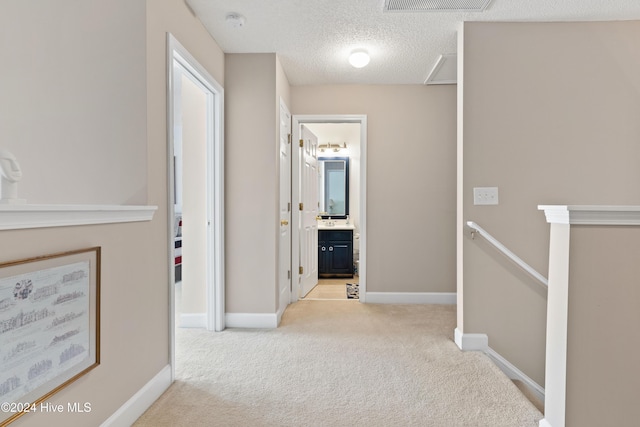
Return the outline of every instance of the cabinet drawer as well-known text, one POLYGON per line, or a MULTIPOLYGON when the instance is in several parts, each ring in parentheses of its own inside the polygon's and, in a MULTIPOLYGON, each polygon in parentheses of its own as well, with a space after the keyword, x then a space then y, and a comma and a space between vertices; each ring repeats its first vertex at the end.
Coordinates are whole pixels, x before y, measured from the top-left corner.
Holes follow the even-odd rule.
POLYGON ((331 241, 352 241, 352 236, 353 232, 350 230, 319 230, 318 239, 326 241, 330 240, 331 241))

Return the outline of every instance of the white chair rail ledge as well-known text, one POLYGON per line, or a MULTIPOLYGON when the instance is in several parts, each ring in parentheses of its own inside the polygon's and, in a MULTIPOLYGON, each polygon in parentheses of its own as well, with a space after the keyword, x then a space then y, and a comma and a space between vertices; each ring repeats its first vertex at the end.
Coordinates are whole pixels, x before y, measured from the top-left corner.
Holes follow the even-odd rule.
POLYGON ((538 209, 544 211, 548 223, 584 225, 640 225, 640 206, 606 205, 539 205, 538 209))
POLYGON ((115 205, 55 205, 33 204, 0 205, 0 230, 7 230, 54 227, 86 225, 148 221, 153 219, 157 206, 115 205))

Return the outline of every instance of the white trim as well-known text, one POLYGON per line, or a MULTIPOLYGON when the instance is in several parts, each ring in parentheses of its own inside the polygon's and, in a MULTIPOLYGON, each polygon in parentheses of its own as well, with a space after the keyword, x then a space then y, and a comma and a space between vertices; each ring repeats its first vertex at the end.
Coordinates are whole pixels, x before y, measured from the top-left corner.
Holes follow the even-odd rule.
POLYGON ((36 205, 23 204, 21 205, 0 205, 0 230, 72 226, 147 221, 151 221, 158 206, 107 205, 36 205))
POLYGON ((544 418, 539 421, 539 427, 552 427, 552 425, 544 418))
POLYGON ((505 374, 509 379, 521 381, 530 392, 535 395, 536 398, 542 402, 545 402, 545 389, 533 380, 502 356, 490 347, 489 347, 484 351, 489 357, 505 374))
MULTIPOLYGON (((167 117, 168 160, 169 226, 171 231, 175 217, 173 195, 173 184, 174 180, 172 163, 174 146, 173 137, 173 60, 177 61, 204 89, 210 93, 207 97, 209 111, 213 115, 208 117, 207 130, 214 130, 207 134, 207 188, 210 195, 207 208, 208 229, 207 244, 207 252, 212 256, 207 265, 207 329, 218 331, 225 329, 224 304, 224 205, 224 100, 224 89, 171 33, 167 33, 168 100, 167 117)), ((170 243, 170 264, 173 269, 173 247, 170 243)))
POLYGON ((209 117, 207 125, 209 131, 213 124, 213 134, 207 133, 207 154, 208 192, 213 195, 208 200, 207 213, 209 223, 207 241, 207 250, 210 258, 207 264, 207 285, 206 290, 207 308, 205 327, 219 331, 225 328, 225 317, 224 222, 224 89, 172 34, 167 31, 166 42, 166 53, 167 127, 166 131, 167 147, 167 176, 168 210, 167 227, 169 239, 167 243, 169 264, 169 281, 168 285, 169 297, 169 331, 171 378, 175 378, 175 268, 174 263, 175 249, 173 244, 175 213, 174 187, 175 181, 173 160, 174 152, 174 82, 174 60, 191 73, 198 78, 198 82, 209 90, 213 97, 208 96, 209 107, 213 107, 213 117, 209 117))
MULTIPOLYGON (((300 125, 307 123, 360 123, 360 191, 359 222, 360 244, 359 277, 360 302, 367 302, 368 295, 366 291, 367 281, 367 175, 367 115, 292 115, 292 139, 297 142, 300 138, 300 125)), ((292 154, 292 206, 299 206, 299 175, 298 171, 299 165, 299 160, 297 155, 292 154)), ((300 265, 298 251, 292 250, 292 262, 293 272, 292 276, 293 290, 291 297, 291 302, 297 301, 300 297, 300 282, 296 267, 300 265)), ((296 248, 299 241, 299 220, 298 215, 292 215, 291 221, 292 239, 292 249, 296 248)))
POLYGON ((640 206, 622 206, 604 205, 600 206, 590 205, 539 205, 537 209, 545 211, 545 215, 548 223, 588 225, 640 225, 640 206))
POLYGON ((287 306, 279 308, 276 314, 276 325, 280 325, 281 320, 284 313, 289 304, 288 302, 287 306))
POLYGON ((456 293, 438 293, 416 292, 366 292, 366 302, 369 303, 392 304, 440 304, 455 305, 457 300, 456 293))
POLYGON ((278 315, 275 313, 226 313, 225 318, 227 327, 240 328, 259 328, 264 329, 277 328, 278 324, 278 315))
POLYGON ((481 351, 485 352, 488 348, 488 336, 485 334, 475 334, 465 333, 461 332, 457 327, 454 332, 454 340, 457 346, 463 351, 481 351))
POLYGON ((167 365, 106 420, 101 425, 101 427, 129 427, 169 388, 172 383, 171 365, 167 365))
POLYGON ((489 358, 509 379, 521 381, 530 392, 538 399, 543 402, 545 401, 545 389, 529 377, 523 372, 510 362, 494 350, 488 344, 488 336, 485 334, 468 334, 462 333, 457 327, 454 332, 454 340, 457 346, 463 351, 481 351, 486 354, 489 358))
POLYGON ((181 313, 180 316, 179 324, 178 326, 182 328, 207 328, 207 313, 181 313))

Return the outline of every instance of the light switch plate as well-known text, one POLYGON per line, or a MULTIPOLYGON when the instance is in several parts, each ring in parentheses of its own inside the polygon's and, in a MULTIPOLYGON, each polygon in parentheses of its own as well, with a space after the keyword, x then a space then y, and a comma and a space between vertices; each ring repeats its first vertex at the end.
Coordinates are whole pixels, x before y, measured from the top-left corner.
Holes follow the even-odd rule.
POLYGON ((474 193, 474 205, 498 205, 499 200, 498 197, 498 187, 476 187, 473 189, 474 193))

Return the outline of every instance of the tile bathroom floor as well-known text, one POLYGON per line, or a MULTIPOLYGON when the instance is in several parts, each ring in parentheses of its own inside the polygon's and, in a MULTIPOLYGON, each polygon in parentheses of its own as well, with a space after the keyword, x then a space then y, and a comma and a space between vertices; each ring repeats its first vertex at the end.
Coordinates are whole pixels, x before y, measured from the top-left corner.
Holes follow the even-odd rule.
MULTIPOLYGON (((355 276, 352 278, 326 279, 319 279, 318 283, 307 295, 304 299, 309 300, 347 300, 346 285, 348 283, 359 283, 359 278, 355 276)), ((354 299, 353 301, 358 301, 354 299)))

